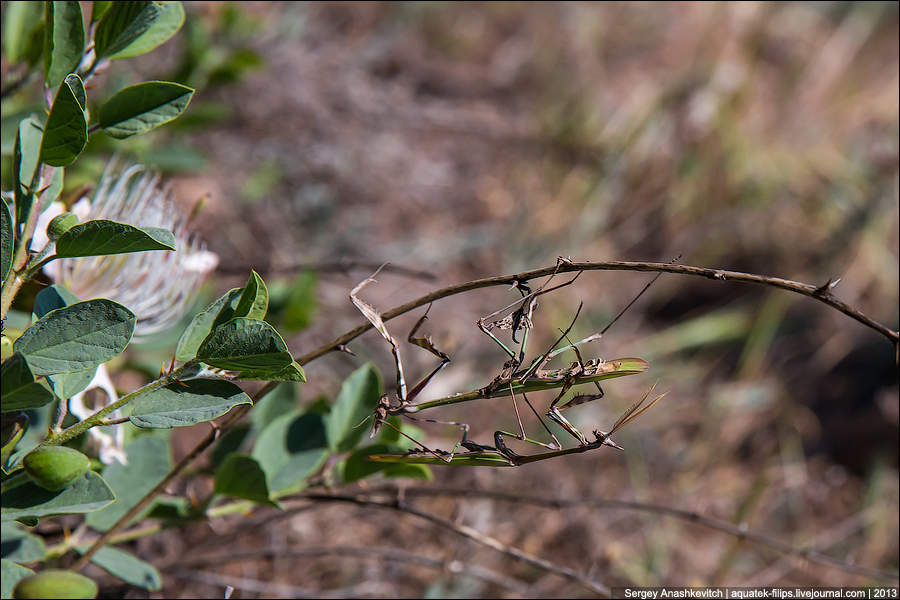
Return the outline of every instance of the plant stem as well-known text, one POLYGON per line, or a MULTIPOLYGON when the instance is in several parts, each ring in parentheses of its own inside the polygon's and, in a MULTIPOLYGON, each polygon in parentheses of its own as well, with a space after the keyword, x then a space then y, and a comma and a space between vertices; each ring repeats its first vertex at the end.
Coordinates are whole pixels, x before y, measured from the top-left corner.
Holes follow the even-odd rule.
POLYGON ((75 438, 94 426, 108 425, 104 418, 109 414, 123 407, 136 398, 147 393, 169 384, 176 380, 192 363, 187 363, 171 373, 148 384, 122 397, 116 402, 102 408, 87 418, 59 433, 50 436, 42 442, 39 446, 59 445, 75 438))

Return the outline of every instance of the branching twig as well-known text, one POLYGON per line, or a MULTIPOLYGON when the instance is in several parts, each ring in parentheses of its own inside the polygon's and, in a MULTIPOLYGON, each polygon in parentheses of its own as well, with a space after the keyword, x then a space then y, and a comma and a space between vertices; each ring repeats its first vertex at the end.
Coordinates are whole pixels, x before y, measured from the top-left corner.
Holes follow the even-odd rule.
POLYGON ((526 583, 483 567, 454 560, 447 561, 397 548, 331 546, 333 547, 309 547, 300 549, 268 548, 238 552, 230 551, 189 558, 179 557, 160 567, 165 570, 171 568, 184 568, 195 569, 220 565, 228 562, 259 558, 286 560, 293 560, 328 556, 351 557, 369 560, 373 559, 394 563, 410 563, 456 574, 462 574, 477 578, 521 594, 527 594, 528 587, 526 583))
POLYGON ((441 527, 537 568, 572 580, 593 592, 606 596, 611 594, 611 589, 601 583, 587 577, 570 568, 555 564, 511 546, 469 527, 397 502, 382 502, 371 500, 358 495, 322 494, 305 494, 306 499, 324 502, 335 502, 390 509, 421 518, 441 527))
MULTIPOLYGON (((441 487, 403 487, 404 496, 447 496, 471 498, 483 498, 553 508, 568 508, 586 506, 601 508, 636 510, 669 516, 728 534, 740 539, 768 547, 787 556, 804 559, 825 566, 832 567, 851 573, 884 581, 899 581, 900 576, 896 573, 852 564, 811 549, 796 548, 790 544, 769 536, 749 530, 742 526, 723 520, 703 515, 697 512, 661 505, 625 500, 593 498, 549 498, 525 494, 463 488, 441 487)), ((388 494, 397 493, 398 488, 391 486, 356 491, 357 495, 388 494)))

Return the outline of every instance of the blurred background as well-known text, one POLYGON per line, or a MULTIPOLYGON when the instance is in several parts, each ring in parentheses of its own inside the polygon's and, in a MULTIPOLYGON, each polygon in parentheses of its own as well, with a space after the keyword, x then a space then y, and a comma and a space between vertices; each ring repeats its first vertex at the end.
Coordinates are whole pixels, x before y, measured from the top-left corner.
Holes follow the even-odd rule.
MULTIPOLYGON (((96 83, 109 90, 145 79, 169 79, 199 88, 184 118, 125 144, 94 135, 91 150, 66 177, 67 191, 96 179, 112 152, 161 169, 187 206, 203 201, 193 225, 221 262, 197 306, 244 282, 253 267, 271 286, 272 318, 298 356, 363 323, 346 294, 385 260, 393 265, 362 296, 382 312, 448 284, 553 265, 559 255, 581 260, 669 261, 778 276, 814 284, 840 279, 834 295, 895 330, 898 326, 898 7, 894 2, 666 3, 276 3, 186 2, 187 22, 174 41, 140 60, 112 66, 96 83)), ((432 486, 575 498, 635 500, 700 512, 845 561, 896 572, 898 567, 898 386, 894 347, 877 333, 811 299, 762 287, 665 274, 599 342, 586 346, 584 357, 644 357, 652 366, 646 374, 607 382, 605 399, 567 411, 581 430, 605 429, 655 382, 666 398, 615 438, 627 451, 602 450, 513 469, 433 468, 432 486)), ((162 597, 218 597, 229 584, 240 597, 364 596, 497 597, 586 595, 582 588, 411 517, 353 506, 318 505, 293 515, 234 516, 136 541, 138 555, 166 568, 162 597), (372 549, 372 554, 247 559, 223 565, 178 569, 177 558, 222 548, 290 550, 341 546, 372 549), (473 575, 374 554, 393 548, 485 569, 473 575)), ((610 585, 864 585, 872 579, 801 560, 663 514, 587 506, 555 509, 449 494, 409 502, 610 585)), ((425 400, 483 386, 498 373, 506 357, 474 322, 520 297, 514 289, 492 288, 443 299, 432 307, 425 330, 453 360, 422 393, 425 400)), ((651 278, 645 273, 589 272, 575 284, 541 298, 530 343, 532 351, 547 347, 584 301, 574 340, 600 330, 651 278)), ((349 345, 357 356, 334 352, 306 366, 308 382, 295 390, 300 404, 334 398, 345 376, 369 359, 378 366, 388 389, 394 386, 390 348, 371 331, 349 345)), ((470 423, 472 439, 489 444, 494 430, 517 428, 510 400, 495 398, 425 415, 470 423)), ((171 353, 179 330, 134 348, 118 385, 126 389, 171 353)), ((434 356, 406 344, 401 351, 409 380, 416 380, 435 366, 434 356)), ((435 448, 453 447, 456 428, 423 425, 423 441, 435 448)), ((422 309, 387 323, 403 339, 422 309)), ((176 432, 185 451, 205 430, 176 432)), ((532 415, 522 415, 530 435, 547 438, 532 415)), ((27 107, 4 105, 4 124, 27 107)), ((554 395, 529 396, 543 410, 554 395)), ((176 492, 203 497, 209 489, 182 489, 176 492)))

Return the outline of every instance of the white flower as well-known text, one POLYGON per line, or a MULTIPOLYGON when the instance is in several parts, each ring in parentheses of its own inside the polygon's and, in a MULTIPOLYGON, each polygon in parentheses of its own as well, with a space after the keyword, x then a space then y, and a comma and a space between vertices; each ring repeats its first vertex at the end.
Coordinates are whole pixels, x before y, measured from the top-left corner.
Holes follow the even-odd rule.
MULTIPOLYGON (((218 256, 206 250, 187 230, 188 215, 178 207, 168 186, 161 185, 160 176, 140 165, 131 166, 118 173, 111 162, 100 181, 92 199, 82 198, 70 209, 82 222, 94 219, 107 219, 142 227, 161 227, 171 230, 176 238, 176 251, 152 251, 107 256, 61 259, 50 262, 45 268, 47 275, 82 299, 109 298, 129 308, 137 317, 135 339, 172 327, 181 319, 197 287, 218 264, 218 256)), ((41 215, 31 247, 39 249, 47 243, 46 225, 64 209, 61 204, 55 203, 41 215)))
MULTIPOLYGON (((139 165, 130 166, 119 173, 111 162, 100 180, 92 199, 82 198, 70 210, 79 217, 79 222, 96 219, 107 219, 142 227, 162 227, 172 231, 176 239, 176 251, 152 251, 108 256, 58 259, 47 264, 43 271, 56 282, 65 286, 81 299, 109 298, 129 308, 137 317, 134 337, 139 338, 168 328, 178 323, 187 309, 196 289, 218 263, 218 256, 206 250, 187 230, 188 217, 175 202, 170 188, 161 184, 159 175, 139 165)), ((101 365, 87 389, 69 399, 69 411, 80 419, 88 417, 101 407, 117 401, 118 397, 105 366, 101 365), (105 404, 89 407, 85 405, 85 394, 92 389, 102 389, 108 397, 105 404)), ((89 429, 88 443, 104 463, 116 461, 127 465, 127 457, 123 449, 124 429, 120 424, 89 429)), ((66 209, 58 201, 45 210, 38 221, 31 246, 38 251, 51 242, 45 233, 48 223, 66 209)), ((107 416, 114 419, 119 416, 117 411, 107 416)))

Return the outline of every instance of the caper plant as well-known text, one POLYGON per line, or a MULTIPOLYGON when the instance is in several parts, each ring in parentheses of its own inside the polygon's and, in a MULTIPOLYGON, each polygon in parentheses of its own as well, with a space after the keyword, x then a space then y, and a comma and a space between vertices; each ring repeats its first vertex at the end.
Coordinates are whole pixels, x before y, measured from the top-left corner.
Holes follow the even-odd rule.
MULTIPOLYGON (((4 84, 3 96, 38 86, 47 107, 17 121, 11 162, 12 189, 2 195, 2 458, 2 597, 95 597, 97 583, 67 567, 81 554, 122 581, 151 590, 160 588, 160 577, 152 566, 109 543, 90 549, 90 539, 111 528, 172 469, 167 437, 139 434, 145 430, 189 426, 209 421, 253 401, 234 381, 251 380, 304 382, 304 375, 278 332, 264 320, 268 304, 267 285, 253 272, 246 287, 231 290, 193 318, 178 342, 171 365, 146 385, 118 397, 104 366, 123 353, 133 337, 168 327, 182 314, 194 287, 216 262, 185 234, 182 222, 165 222, 167 192, 154 174, 138 166, 107 170, 86 210, 66 210, 57 200, 64 188, 64 170, 78 160, 92 135, 107 136, 117 140, 143 134, 178 118, 188 107, 195 89, 174 82, 148 81, 126 87, 97 102, 87 83, 113 61, 137 58, 171 39, 186 17, 181 2, 93 2, 85 15, 80 2, 10 2, 5 6, 3 52, 12 68, 12 79, 4 84), (61 517, 80 524, 74 534, 53 545, 38 524, 61 517), (41 271, 56 282, 29 300, 17 297, 41 271), (91 386, 107 390, 108 403, 90 408, 78 398, 91 386), (130 442, 121 449, 123 427, 131 427, 130 442), (148 282, 158 293, 143 297, 148 282), (91 445, 96 438, 117 441, 91 445)), ((224 492, 245 497, 250 494, 217 484, 224 492)))

